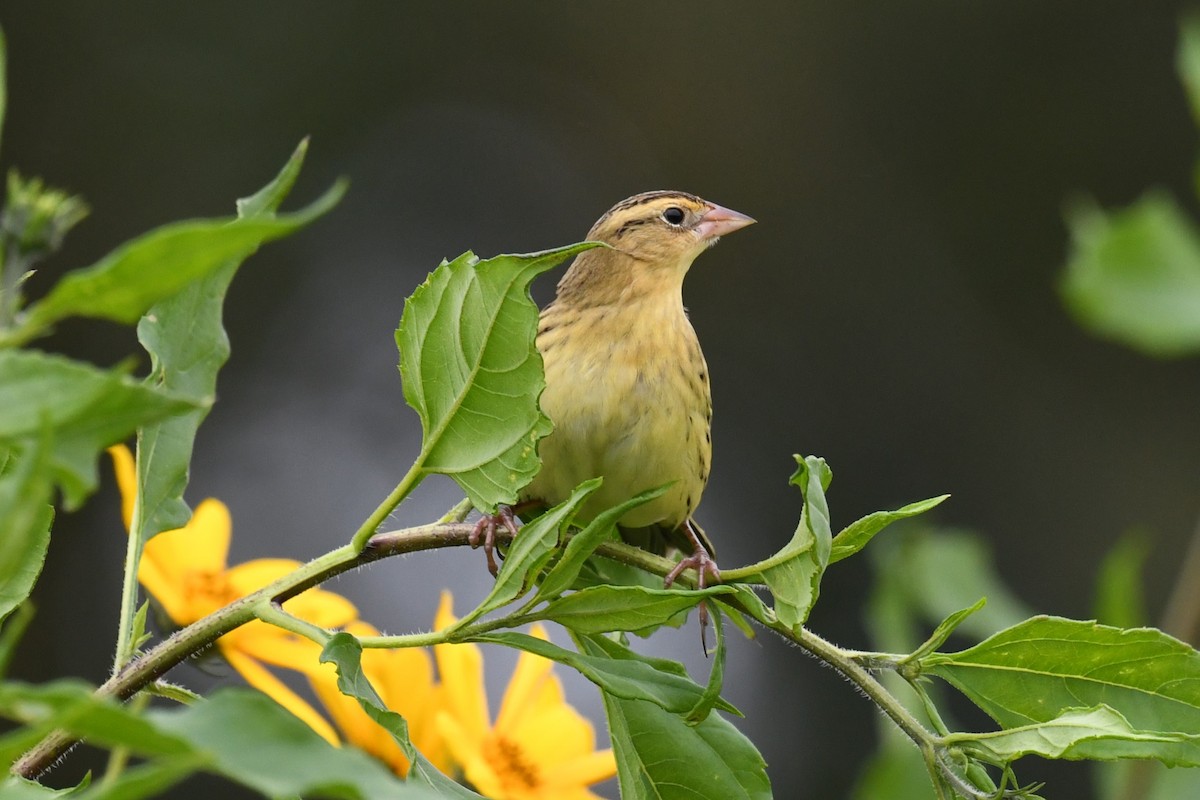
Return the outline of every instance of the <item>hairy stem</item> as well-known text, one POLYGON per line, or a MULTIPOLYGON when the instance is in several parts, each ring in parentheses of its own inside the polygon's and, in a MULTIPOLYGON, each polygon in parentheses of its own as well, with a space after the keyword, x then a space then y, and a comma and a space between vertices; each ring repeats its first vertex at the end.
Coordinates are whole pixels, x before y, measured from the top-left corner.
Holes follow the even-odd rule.
MULTIPOLYGON (((281 603, 337 575, 387 557, 426 550, 467 545, 474 525, 452 522, 426 525, 370 536, 360 549, 352 542, 307 563, 273 583, 180 630, 150 650, 125 664, 95 691, 98 697, 126 700, 189 657, 212 645, 220 636, 258 617, 320 639, 326 632, 300 621, 278 608, 281 603)), ((856 658, 856 653, 842 649, 802 627, 790 629, 774 619, 739 602, 734 595, 724 595, 721 599, 831 666, 857 685, 921 750, 930 764, 936 764, 944 779, 959 785, 963 780, 945 762, 946 750, 937 736, 922 725, 856 658)), ((56 730, 14 764, 12 772, 32 780, 50 767, 60 756, 77 743, 77 738, 66 732, 56 730)), ((605 543, 596 550, 596 554, 664 577, 674 566, 672 561, 632 546, 618 543, 605 543)), ((448 639, 442 632, 395 637, 373 637, 362 639, 366 647, 437 644, 448 639)), ((479 624, 486 629, 520 623, 524 617, 517 616, 479 624)), ((677 582, 694 588, 695 572, 687 571, 677 582)), ((454 631, 453 639, 480 632, 473 625, 469 631, 454 631)), ((512 538, 506 531, 497 531, 499 544, 507 544, 512 538)), ((392 495, 401 499, 407 490, 402 483, 392 495)), ((382 520, 395 505, 372 516, 382 520)))

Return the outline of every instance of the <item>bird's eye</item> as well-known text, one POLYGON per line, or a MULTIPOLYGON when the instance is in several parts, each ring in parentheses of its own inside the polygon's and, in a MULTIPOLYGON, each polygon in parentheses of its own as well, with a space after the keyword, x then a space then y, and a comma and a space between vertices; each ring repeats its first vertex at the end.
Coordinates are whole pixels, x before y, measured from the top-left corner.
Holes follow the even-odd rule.
POLYGON ((685 217, 684 211, 678 207, 669 207, 662 213, 662 219, 668 223, 674 225, 678 225, 682 223, 685 217))

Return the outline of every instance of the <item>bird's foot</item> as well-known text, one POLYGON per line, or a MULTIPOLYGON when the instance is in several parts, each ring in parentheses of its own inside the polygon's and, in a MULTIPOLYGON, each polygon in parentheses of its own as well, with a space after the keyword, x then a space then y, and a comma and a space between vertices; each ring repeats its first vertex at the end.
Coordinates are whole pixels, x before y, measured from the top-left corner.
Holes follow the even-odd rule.
POLYGON ((468 538, 470 546, 474 549, 483 546, 489 571, 493 577, 497 576, 499 568, 495 557, 496 533, 502 527, 515 537, 518 531, 513 510, 510 506, 498 505, 496 514, 492 515, 484 514, 476 523, 468 538))
MULTIPOLYGON (((691 528, 690 523, 685 523, 685 530, 695 546, 694 553, 678 561, 664 579, 664 588, 670 588, 683 572, 688 569, 695 569, 697 576, 697 588, 702 589, 711 584, 720 584, 721 574, 715 559, 704 546, 691 528)), ((706 634, 709 617, 707 602, 702 600, 698 607, 698 617, 701 627, 701 643, 706 656, 708 652, 706 634)))
POLYGON ((664 588, 670 588, 683 572, 688 569, 694 569, 697 573, 697 588, 703 589, 712 584, 720 584, 721 576, 717 561, 701 546, 691 555, 680 560, 664 578, 664 588))

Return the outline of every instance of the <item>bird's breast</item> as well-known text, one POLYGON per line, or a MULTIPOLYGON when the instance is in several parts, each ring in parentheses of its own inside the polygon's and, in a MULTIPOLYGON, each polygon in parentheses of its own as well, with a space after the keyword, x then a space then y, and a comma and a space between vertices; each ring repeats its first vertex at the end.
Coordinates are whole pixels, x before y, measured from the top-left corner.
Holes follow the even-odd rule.
POLYGON ((696 336, 680 303, 577 309, 548 308, 541 321, 537 345, 544 359, 547 386, 540 403, 556 428, 538 447, 544 465, 526 495, 550 503, 561 502, 579 482, 601 475, 605 480, 583 511, 585 519, 644 490, 675 482, 665 495, 627 515, 621 522, 631 527, 659 523, 675 526, 687 518, 698 503, 709 473, 711 406, 707 370, 696 336))

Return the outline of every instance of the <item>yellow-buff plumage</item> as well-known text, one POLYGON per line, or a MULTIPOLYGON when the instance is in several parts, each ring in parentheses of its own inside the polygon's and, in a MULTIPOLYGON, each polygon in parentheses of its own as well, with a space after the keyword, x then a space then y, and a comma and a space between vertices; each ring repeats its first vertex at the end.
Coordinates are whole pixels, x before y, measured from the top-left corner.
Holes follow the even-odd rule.
POLYGON ((605 480, 579 514, 584 521, 642 491, 673 482, 665 494, 629 512, 619 523, 627 540, 659 551, 668 544, 691 554, 679 566, 697 568, 701 578, 718 577, 710 546, 689 522, 706 486, 711 464, 711 399, 707 365, 682 301, 682 283, 694 259, 723 236, 754 222, 751 218, 683 192, 659 191, 640 194, 618 203, 597 221, 586 238, 609 245, 579 254, 558 285, 556 299, 541 314, 536 346, 544 359, 546 387, 540 402, 555 428, 538 446, 543 467, 522 495, 526 501, 551 505, 563 501, 579 483, 599 475, 605 480))
MULTIPOLYGON (((724 236, 755 222, 752 218, 681 191, 657 191, 638 194, 615 205, 596 222, 586 238, 609 245, 580 253, 559 283, 555 300, 541 313, 536 343, 544 363, 546 386, 539 403, 555 427, 538 445, 542 467, 522 494, 523 505, 553 505, 564 501, 578 484, 597 476, 605 479, 578 515, 581 522, 646 490, 671 483, 665 494, 628 512, 619 522, 624 539, 657 552, 671 546, 688 553, 665 579, 669 586, 685 568, 696 568, 700 584, 719 577, 712 546, 691 520, 707 483, 711 462, 711 398, 707 365, 682 301, 682 283, 695 258, 724 236)), ((515 534, 512 510, 501 507, 499 516, 482 518, 471 537, 472 545, 484 544, 490 571, 498 571, 493 553, 495 530, 501 523, 515 534)))

